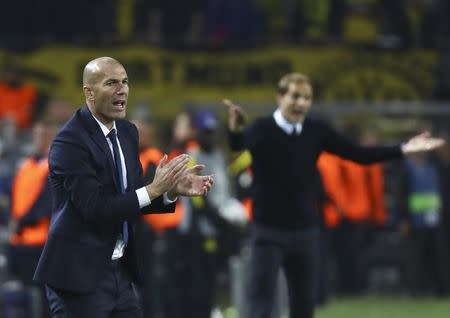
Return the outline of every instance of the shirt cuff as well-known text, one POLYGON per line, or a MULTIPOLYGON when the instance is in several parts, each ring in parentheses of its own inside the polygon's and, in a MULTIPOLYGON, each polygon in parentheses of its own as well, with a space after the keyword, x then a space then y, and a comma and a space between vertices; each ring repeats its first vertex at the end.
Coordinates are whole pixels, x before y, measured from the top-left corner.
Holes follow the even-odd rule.
POLYGON ((147 191, 145 187, 143 187, 136 190, 136 194, 138 198, 139 203, 139 207, 142 208, 151 204, 151 200, 147 191))
POLYGON ((167 193, 166 191, 163 195, 163 201, 164 205, 169 205, 177 201, 178 197, 177 196, 174 200, 170 200, 167 194, 167 193))

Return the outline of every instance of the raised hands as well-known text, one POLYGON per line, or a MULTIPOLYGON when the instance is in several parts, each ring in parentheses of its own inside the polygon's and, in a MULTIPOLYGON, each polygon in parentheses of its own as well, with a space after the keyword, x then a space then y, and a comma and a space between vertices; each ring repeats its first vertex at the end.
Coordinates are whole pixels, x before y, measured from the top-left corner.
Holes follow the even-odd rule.
POLYGON ((401 149, 404 154, 411 154, 419 152, 430 151, 438 148, 444 145, 445 142, 444 139, 440 138, 431 137, 431 135, 428 131, 423 133, 415 136, 410 139, 402 145, 401 149))
POLYGON ((206 194, 212 186, 214 181, 212 176, 199 176, 198 173, 205 167, 202 165, 196 165, 190 168, 187 167, 190 157, 186 154, 182 154, 169 161, 166 155, 161 159, 156 169, 153 182, 146 186, 147 191, 151 200, 167 192, 169 197, 173 198, 177 196, 193 196, 206 194))
POLYGON ((241 107, 234 104, 231 100, 227 99, 223 99, 223 104, 227 106, 229 111, 228 122, 229 127, 230 131, 234 132, 238 132, 242 130, 244 127, 247 118, 247 114, 245 112, 241 107))

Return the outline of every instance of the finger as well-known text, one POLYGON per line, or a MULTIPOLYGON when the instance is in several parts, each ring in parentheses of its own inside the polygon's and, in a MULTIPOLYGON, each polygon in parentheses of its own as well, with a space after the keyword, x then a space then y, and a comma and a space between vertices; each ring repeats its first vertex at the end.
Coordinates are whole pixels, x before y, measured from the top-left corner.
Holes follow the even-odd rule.
POLYGON ((437 148, 443 146, 445 144, 445 140, 441 139, 436 139, 432 141, 432 143, 431 141, 432 147, 437 148))
POLYGON ((174 158, 167 164, 167 168, 171 170, 172 171, 181 165, 181 166, 187 164, 190 158, 187 154, 182 154, 174 158))
POLYGON ((168 176, 173 179, 181 173, 185 173, 183 172, 187 169, 187 165, 188 163, 190 158, 186 154, 186 157, 177 162, 175 162, 170 168, 169 166, 168 176))
POLYGON ((175 157, 171 160, 169 162, 170 165, 175 165, 182 161, 186 159, 186 157, 190 157, 186 154, 181 154, 175 157))
POLYGON ((430 133, 429 131, 425 131, 415 136, 415 138, 423 139, 424 138, 428 138, 430 137, 430 133))
POLYGON ((227 99, 223 99, 222 102, 225 105, 230 108, 237 107, 231 100, 227 99))
POLYGON ((196 165, 188 169, 187 168, 187 173, 190 174, 197 174, 201 172, 205 167, 205 165, 199 164, 197 165, 196 165))
POLYGON ((174 181, 174 182, 178 182, 179 180, 185 172, 187 170, 187 166, 185 165, 186 166, 182 166, 182 168, 174 173, 173 177, 172 177, 174 181))
POLYGON ((224 105, 226 105, 232 113, 243 116, 245 116, 245 111, 239 106, 233 103, 231 100, 227 99, 223 99, 222 101, 224 105))
POLYGON ((164 167, 166 165, 168 157, 167 154, 164 154, 164 155, 161 159, 158 164, 158 167, 164 167))

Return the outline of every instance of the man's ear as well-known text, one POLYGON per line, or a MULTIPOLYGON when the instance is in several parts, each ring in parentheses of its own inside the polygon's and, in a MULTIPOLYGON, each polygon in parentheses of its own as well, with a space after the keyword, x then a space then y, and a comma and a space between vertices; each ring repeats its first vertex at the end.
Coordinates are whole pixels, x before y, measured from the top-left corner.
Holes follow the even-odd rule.
POLYGON ((87 86, 83 86, 83 90, 86 100, 88 100, 92 101, 94 98, 94 94, 93 90, 89 87, 87 86))

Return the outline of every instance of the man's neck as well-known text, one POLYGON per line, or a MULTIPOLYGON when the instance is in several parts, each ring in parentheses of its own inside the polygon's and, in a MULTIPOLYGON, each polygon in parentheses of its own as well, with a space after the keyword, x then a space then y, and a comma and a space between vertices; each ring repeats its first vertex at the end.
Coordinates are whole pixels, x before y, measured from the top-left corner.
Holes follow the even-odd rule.
POLYGON ((110 130, 114 127, 114 121, 110 121, 105 119, 101 114, 97 114, 94 110, 93 106, 89 103, 87 101, 87 105, 90 111, 92 116, 99 122, 101 123, 110 130))

